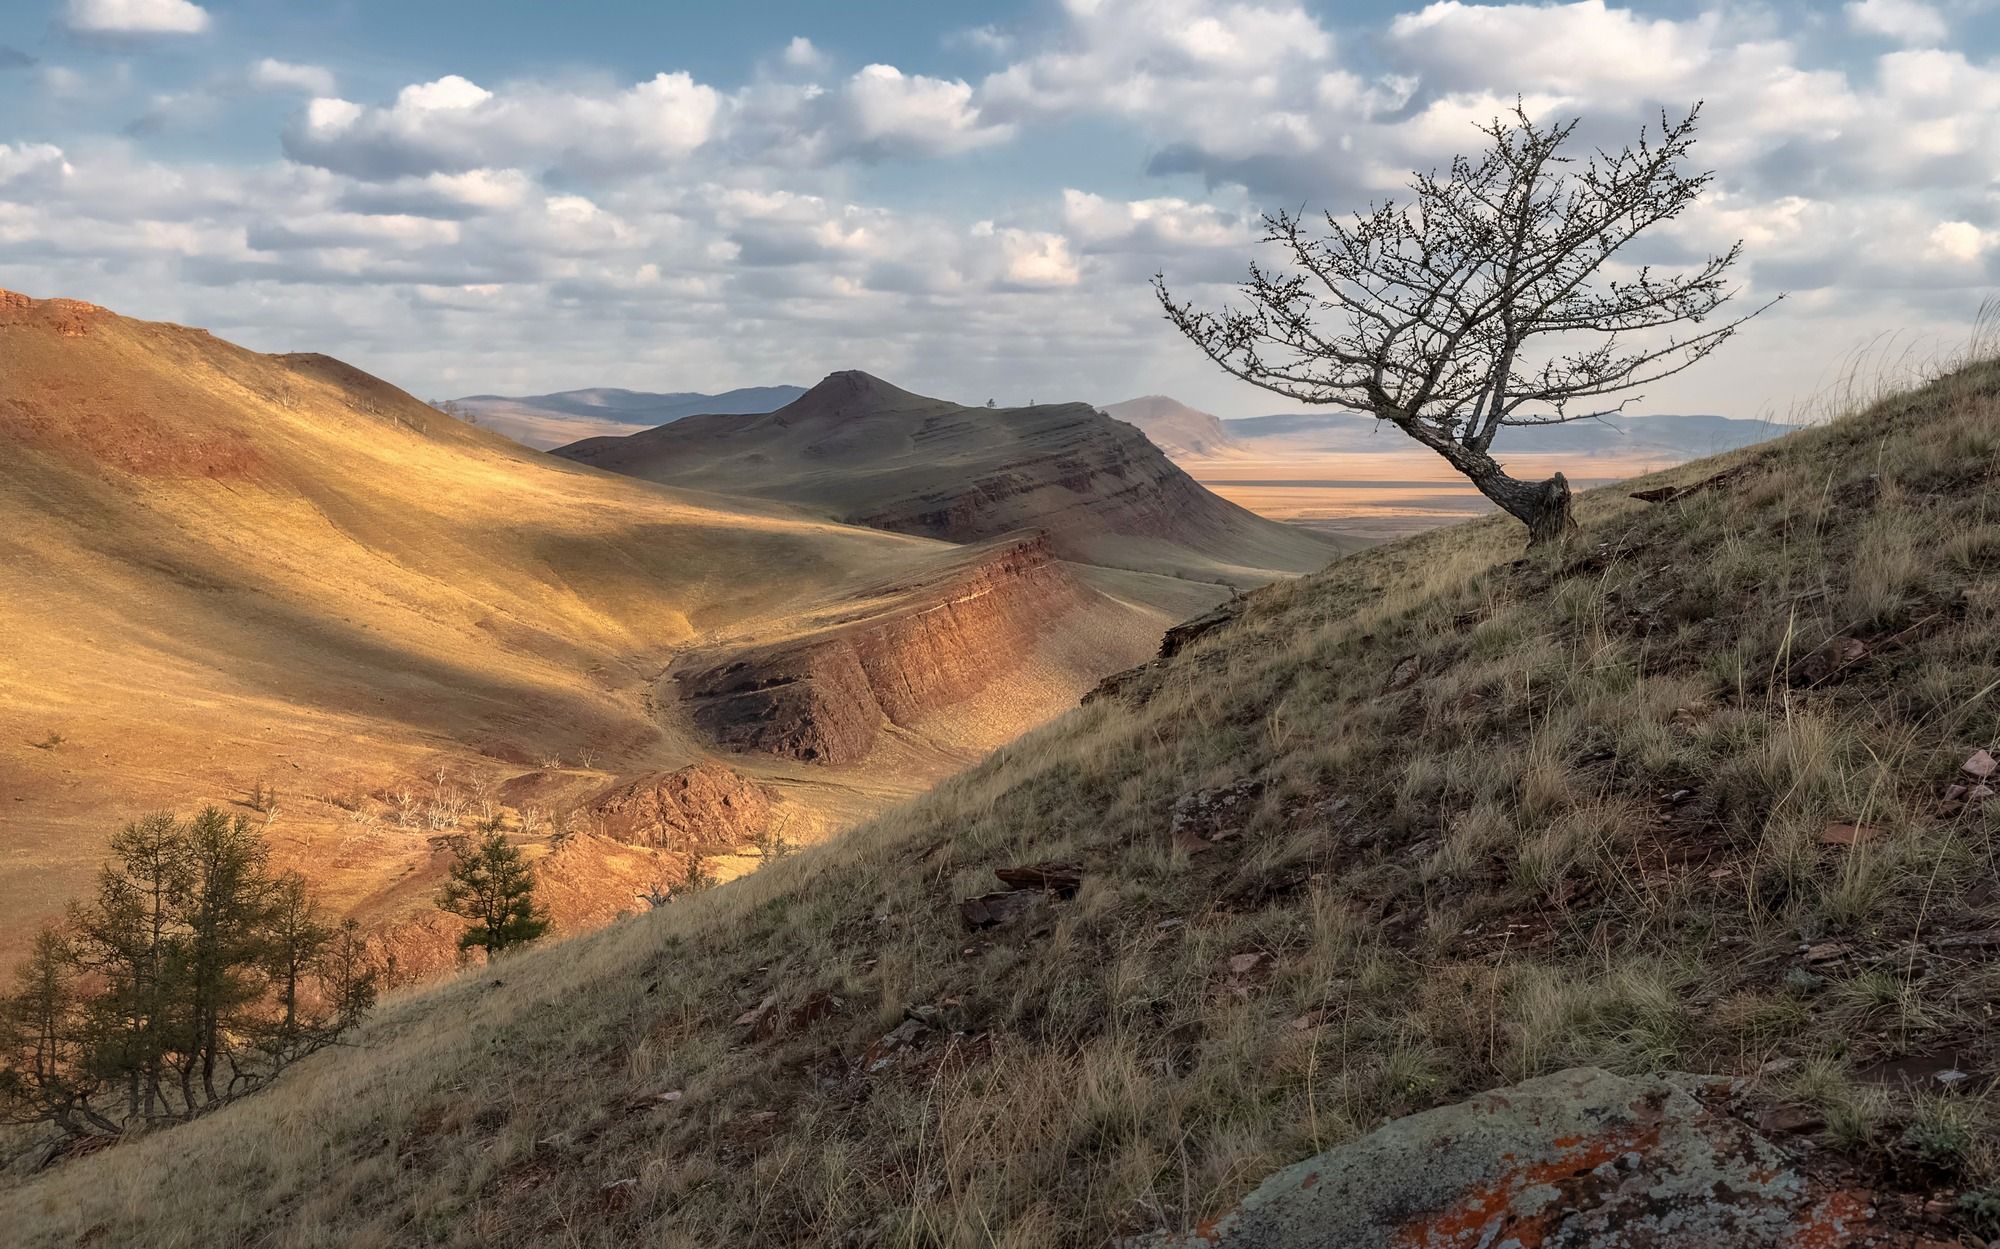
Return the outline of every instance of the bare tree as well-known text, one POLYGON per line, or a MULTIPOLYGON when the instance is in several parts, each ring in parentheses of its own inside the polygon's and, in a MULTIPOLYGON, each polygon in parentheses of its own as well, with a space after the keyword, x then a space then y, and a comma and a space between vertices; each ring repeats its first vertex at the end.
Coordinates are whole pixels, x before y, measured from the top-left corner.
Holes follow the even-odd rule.
POLYGON ((1622 150, 1577 159, 1564 151, 1579 122, 1536 123, 1518 102, 1511 115, 1478 127, 1490 144, 1480 158, 1455 157, 1448 171, 1414 175, 1411 203, 1384 202, 1345 219, 1325 214, 1326 235, 1309 232, 1303 214, 1267 215, 1265 242, 1280 244, 1286 264, 1281 272, 1253 264, 1243 290, 1249 306, 1208 313, 1171 297, 1162 274, 1153 283, 1169 320, 1221 367, 1239 378, 1298 401, 1340 407, 1387 421, 1444 458, 1493 502, 1528 526, 1531 544, 1559 537, 1571 527, 1569 484, 1560 472, 1542 483, 1516 480, 1491 454, 1501 427, 1552 424, 1613 415, 1638 396, 1626 393, 1679 372, 1706 357, 1773 302, 1718 324, 1717 314, 1735 293, 1728 276, 1741 251, 1741 241, 1683 273, 1613 262, 1645 230, 1683 215, 1714 176, 1681 169, 1695 138, 1700 105, 1622 150))

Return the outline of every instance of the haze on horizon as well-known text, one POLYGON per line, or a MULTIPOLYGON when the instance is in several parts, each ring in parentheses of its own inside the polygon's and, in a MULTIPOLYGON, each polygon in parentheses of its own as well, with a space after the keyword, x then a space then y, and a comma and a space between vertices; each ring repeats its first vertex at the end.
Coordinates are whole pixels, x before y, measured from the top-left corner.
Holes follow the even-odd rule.
POLYGON ((1257 212, 1287 205, 1346 210, 1395 191, 1409 171, 1475 145, 1471 124, 1521 94, 1532 111, 1585 115, 1590 134, 1623 140, 1660 111, 1708 99, 1699 158, 1721 172, 1704 204, 1634 258, 1670 264, 1744 237, 1747 296, 1790 290, 1789 301, 1706 367, 1650 391, 1639 409, 1777 418, 1831 382, 1849 354, 1896 326, 1895 351, 1953 343, 2000 271, 2000 12, 1991 0, 1856 0, 1852 3, 1325 4, 1285 0, 1035 0, 962 10, 916 4, 713 6, 351 3, 316 11, 230 0, 9 0, 0 32, 0 285, 195 324, 262 350, 325 350, 422 394, 533 393, 588 386, 710 391, 813 380, 860 367, 918 391, 976 403, 1168 394, 1228 417, 1291 406, 1215 372, 1162 321, 1143 280, 1164 269, 1186 293, 1221 299, 1251 253, 1257 212))

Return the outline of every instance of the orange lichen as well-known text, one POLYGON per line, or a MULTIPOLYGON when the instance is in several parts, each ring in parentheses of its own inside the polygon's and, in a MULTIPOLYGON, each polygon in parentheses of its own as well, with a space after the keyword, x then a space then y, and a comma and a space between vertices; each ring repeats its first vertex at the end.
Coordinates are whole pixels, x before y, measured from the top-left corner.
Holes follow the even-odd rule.
POLYGON ((1539 1187, 1572 1188, 1604 1164, 1635 1150, 1642 1152, 1659 1144, 1660 1130, 1654 1125, 1589 1137, 1561 1137, 1552 1142, 1557 1156, 1510 1170, 1465 1192, 1447 1209, 1411 1219, 1400 1226, 1389 1243, 1395 1249, 1431 1249, 1488 1243, 1495 1220, 1505 1220, 1507 1235, 1524 1249, 1536 1249, 1544 1243, 1554 1218, 1566 1207, 1564 1202, 1550 1201, 1534 1214, 1513 1212, 1514 1203, 1527 1191, 1539 1187))
POLYGON ((1830 1193, 1812 1208, 1795 1227, 1792 1242, 1794 1249, 1839 1249, 1855 1241, 1857 1230, 1871 1219, 1872 1195, 1865 1190, 1841 1189, 1830 1193))

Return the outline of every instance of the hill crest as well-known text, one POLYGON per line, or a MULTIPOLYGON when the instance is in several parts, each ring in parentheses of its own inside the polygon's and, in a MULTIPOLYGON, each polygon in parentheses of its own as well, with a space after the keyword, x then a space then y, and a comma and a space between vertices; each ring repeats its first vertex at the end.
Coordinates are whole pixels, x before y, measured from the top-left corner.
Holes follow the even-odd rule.
POLYGON ((704 415, 627 436, 594 438, 556 449, 554 454, 608 470, 690 488, 772 498, 812 508, 836 520, 956 542, 984 541, 1021 529, 1043 529, 1063 559, 1202 581, 1246 585, 1317 568, 1350 546, 1257 516, 1204 490, 1135 428, 1081 403, 987 409, 917 395, 857 369, 833 373, 797 401, 766 415, 704 415))

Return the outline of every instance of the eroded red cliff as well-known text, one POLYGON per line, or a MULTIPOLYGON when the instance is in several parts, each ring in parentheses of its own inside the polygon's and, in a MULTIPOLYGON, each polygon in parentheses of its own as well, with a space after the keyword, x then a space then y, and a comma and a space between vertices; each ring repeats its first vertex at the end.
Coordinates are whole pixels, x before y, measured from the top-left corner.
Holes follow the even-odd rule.
POLYGON ((721 745, 825 764, 851 763, 866 755, 886 725, 911 727, 926 715, 973 696, 1029 659, 1039 640, 1093 597, 1057 562, 1044 536, 1006 543, 945 578, 901 608, 780 645, 742 649, 719 661, 691 665, 677 675, 696 724, 721 745))

